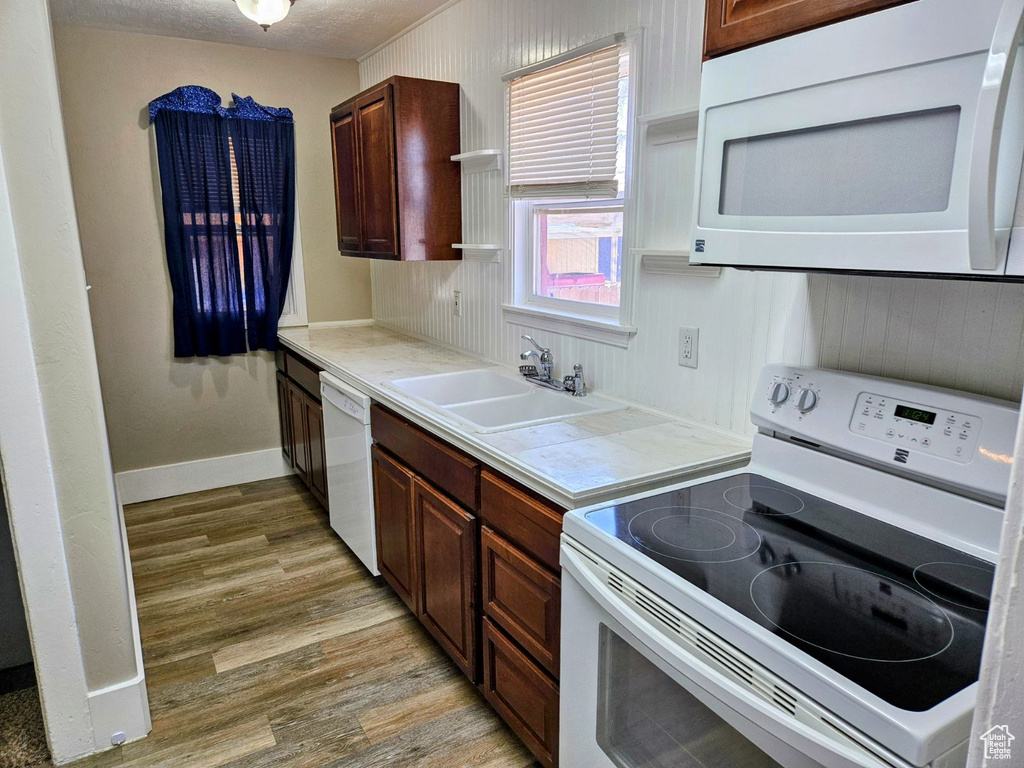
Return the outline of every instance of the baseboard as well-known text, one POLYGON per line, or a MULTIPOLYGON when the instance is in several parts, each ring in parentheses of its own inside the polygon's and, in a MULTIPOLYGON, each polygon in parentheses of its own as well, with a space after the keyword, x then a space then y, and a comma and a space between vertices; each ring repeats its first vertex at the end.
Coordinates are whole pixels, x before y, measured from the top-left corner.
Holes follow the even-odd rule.
POLYGON ((131 680, 108 687, 88 694, 89 708, 93 726, 94 739, 97 750, 108 749, 119 744, 140 739, 146 736, 152 728, 145 678, 142 673, 131 680))
POLYGON ((286 476, 294 472, 286 462, 280 448, 263 450, 116 473, 115 478, 120 504, 125 505, 244 483, 286 476))
POLYGON ((337 321, 332 321, 314 322, 308 323, 307 327, 311 329, 337 327, 356 327, 373 325, 376 322, 371 318, 361 319, 337 321))

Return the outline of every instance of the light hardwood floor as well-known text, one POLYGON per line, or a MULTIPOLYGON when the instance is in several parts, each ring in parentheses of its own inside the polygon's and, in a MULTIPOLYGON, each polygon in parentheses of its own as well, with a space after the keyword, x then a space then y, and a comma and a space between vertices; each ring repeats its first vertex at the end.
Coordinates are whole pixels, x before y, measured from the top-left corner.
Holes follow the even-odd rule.
POLYGON ((73 764, 77 768, 115 766, 194 768, 288 766, 307 768, 326 766, 520 767, 534 764, 531 756, 430 638, 381 579, 373 579, 329 528, 326 513, 295 478, 284 478, 129 506, 125 511, 154 729, 148 738, 73 764))

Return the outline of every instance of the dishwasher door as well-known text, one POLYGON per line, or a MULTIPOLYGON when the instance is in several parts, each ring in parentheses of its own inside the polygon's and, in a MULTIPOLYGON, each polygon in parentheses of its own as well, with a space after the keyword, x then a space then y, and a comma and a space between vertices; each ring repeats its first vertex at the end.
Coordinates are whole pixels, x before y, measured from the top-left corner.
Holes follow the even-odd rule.
POLYGON ((371 461, 370 398, 324 371, 320 376, 326 454, 330 525, 372 574, 378 575, 371 461))

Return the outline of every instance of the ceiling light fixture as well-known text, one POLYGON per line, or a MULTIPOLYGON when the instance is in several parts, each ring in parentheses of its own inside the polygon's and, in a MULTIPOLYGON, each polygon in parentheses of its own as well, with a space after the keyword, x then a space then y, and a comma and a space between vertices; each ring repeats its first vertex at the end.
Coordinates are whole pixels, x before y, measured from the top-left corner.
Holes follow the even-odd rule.
POLYGON ((266 32, 270 26, 283 20, 296 0, 234 0, 243 15, 255 22, 266 32))

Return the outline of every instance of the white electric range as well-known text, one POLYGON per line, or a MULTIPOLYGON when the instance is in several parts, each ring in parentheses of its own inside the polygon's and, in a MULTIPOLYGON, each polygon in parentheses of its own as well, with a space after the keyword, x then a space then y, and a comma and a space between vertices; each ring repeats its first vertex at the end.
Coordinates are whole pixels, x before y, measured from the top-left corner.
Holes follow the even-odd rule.
POLYGON ((965 765, 989 600, 1017 424, 1017 405, 948 390, 831 371, 772 365, 762 371, 750 414, 758 430, 748 467, 566 514, 563 527, 560 763, 563 768, 609 766, 863 768, 961 768, 965 765))

